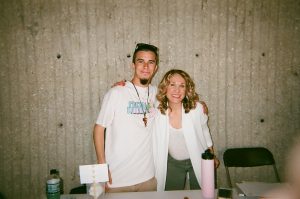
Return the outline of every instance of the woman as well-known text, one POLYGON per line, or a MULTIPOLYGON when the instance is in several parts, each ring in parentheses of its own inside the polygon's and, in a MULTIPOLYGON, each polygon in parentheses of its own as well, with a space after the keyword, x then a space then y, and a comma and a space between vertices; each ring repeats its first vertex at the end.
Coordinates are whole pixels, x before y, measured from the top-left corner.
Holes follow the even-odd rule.
MULTIPOLYGON (((174 69, 169 71, 165 74, 158 87, 158 92, 157 97, 159 104, 158 108, 159 112, 155 120, 153 128, 153 144, 154 158, 156 169, 157 187, 157 191, 172 190, 184 190, 187 173, 189 174, 189 183, 191 189, 200 189, 201 181, 200 175, 201 167, 201 155, 208 147, 213 153, 213 144, 207 124, 208 117, 203 112, 203 108, 199 101, 198 95, 195 91, 195 84, 187 73, 181 70, 174 69)), ((220 162, 215 158, 216 166, 220 162)))

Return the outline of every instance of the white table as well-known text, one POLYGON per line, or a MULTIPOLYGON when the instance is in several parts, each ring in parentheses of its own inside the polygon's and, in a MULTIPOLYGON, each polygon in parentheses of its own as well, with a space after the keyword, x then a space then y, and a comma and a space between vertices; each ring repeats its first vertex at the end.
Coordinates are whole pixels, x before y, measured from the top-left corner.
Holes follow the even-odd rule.
MULTIPOLYGON (((136 192, 116 193, 106 193, 104 197, 100 199, 203 199, 201 192, 201 190, 183 190, 181 191, 175 191, 155 192, 136 192)), ((62 194, 61 199, 93 199, 93 197, 85 194, 73 194, 71 195, 63 195, 62 194)), ((233 198, 237 199, 238 198, 239 198, 236 193, 236 191, 233 191, 233 198)), ((217 189, 216 191, 215 198, 217 198, 217 189)))

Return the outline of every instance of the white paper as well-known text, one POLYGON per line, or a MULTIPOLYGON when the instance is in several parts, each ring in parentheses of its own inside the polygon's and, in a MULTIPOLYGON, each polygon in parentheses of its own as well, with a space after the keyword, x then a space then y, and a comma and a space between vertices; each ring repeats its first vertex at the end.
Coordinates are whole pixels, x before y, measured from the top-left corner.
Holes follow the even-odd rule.
POLYGON ((108 180, 108 165, 106 164, 96 164, 92 165, 80 165, 79 168, 80 176, 80 180, 81 184, 95 183, 102 182, 107 182, 108 180))
POLYGON ((245 196, 256 196, 254 197, 266 196, 270 191, 279 187, 282 186, 282 183, 274 183, 256 182, 244 182, 240 183, 236 183, 237 187, 241 190, 244 195, 245 193, 245 196))

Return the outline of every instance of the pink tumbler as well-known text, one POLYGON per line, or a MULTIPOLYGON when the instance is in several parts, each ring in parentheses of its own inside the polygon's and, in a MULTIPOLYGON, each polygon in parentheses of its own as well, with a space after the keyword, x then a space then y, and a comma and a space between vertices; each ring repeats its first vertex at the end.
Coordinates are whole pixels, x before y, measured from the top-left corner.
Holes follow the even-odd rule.
POLYGON ((214 199, 215 194, 214 181, 214 156, 208 149, 202 154, 201 167, 201 187, 203 198, 208 199, 214 199))

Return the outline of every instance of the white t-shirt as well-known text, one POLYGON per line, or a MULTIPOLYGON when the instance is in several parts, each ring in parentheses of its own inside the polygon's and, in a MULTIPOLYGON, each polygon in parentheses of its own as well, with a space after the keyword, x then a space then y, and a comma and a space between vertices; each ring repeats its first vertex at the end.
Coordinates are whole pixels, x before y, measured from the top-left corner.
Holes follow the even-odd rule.
POLYGON ((134 185, 148 180, 154 177, 154 166, 152 154, 152 141, 150 127, 157 112, 153 105, 156 104, 156 87, 149 86, 149 98, 148 95, 148 87, 145 88, 136 86, 140 99, 139 98, 135 89, 131 82, 126 82, 125 86, 118 86, 111 88, 105 96, 103 100, 100 112, 98 117, 96 123, 106 128, 105 152, 106 160, 109 165, 112 177, 112 183, 109 187, 121 187, 134 185), (144 112, 147 111, 147 128, 143 122, 144 112), (147 97, 148 99, 148 106, 147 103, 147 97))
POLYGON ((168 151, 169 153, 174 159, 179 160, 185 160, 190 158, 184 137, 182 128, 178 129, 174 128, 170 125, 169 126, 170 130, 169 131, 169 140, 168 151))

